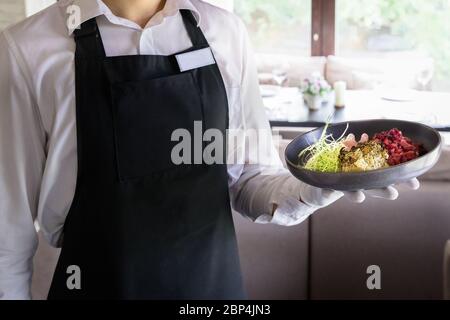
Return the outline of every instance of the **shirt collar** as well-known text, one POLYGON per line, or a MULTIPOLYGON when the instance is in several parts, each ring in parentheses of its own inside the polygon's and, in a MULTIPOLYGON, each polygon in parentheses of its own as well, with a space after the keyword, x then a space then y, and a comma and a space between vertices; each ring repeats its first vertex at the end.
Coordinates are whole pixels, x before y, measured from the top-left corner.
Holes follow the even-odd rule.
MULTIPOLYGON (((115 16, 107 6, 100 0, 67 0, 65 1, 59 1, 60 5, 66 7, 66 13, 69 15, 73 14, 73 18, 69 17, 67 20, 67 27, 70 35, 83 23, 93 18, 104 15, 109 21, 116 24, 120 24, 139 29, 142 29, 137 25, 125 19, 115 16)), ((199 25, 201 21, 201 17, 198 9, 194 6, 190 0, 166 0, 165 7, 151 19, 146 27, 150 27, 157 24, 161 23, 164 19, 166 17, 175 15, 178 11, 183 9, 192 11, 199 25)))

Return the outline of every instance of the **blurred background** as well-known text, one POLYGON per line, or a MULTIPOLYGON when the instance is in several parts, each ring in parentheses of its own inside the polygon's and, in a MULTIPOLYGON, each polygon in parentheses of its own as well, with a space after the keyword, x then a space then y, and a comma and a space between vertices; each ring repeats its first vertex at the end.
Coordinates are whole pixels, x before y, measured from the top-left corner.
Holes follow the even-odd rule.
MULTIPOLYGON (((250 0, 228 1, 217 1, 238 15, 246 22, 257 53, 284 54, 300 56, 327 56, 334 55, 342 59, 342 62, 350 65, 354 61, 362 66, 355 78, 365 78, 366 82, 380 80, 393 61, 407 61, 398 68, 397 84, 401 85, 401 81, 407 81, 407 77, 404 73, 410 73, 410 80, 417 80, 411 86, 436 91, 450 91, 450 0, 414 0, 334 0, 330 1, 298 0, 275 1, 271 0, 250 0), (369 66, 373 59, 386 60, 385 66, 380 60, 377 68, 369 66), (365 61, 368 67, 363 68, 365 61)), ((370 86, 369 82, 364 86, 370 86)))
MULTIPOLYGON (((450 91, 450 0, 358 0, 285 0, 281 1, 269 0, 208 0, 212 3, 234 12, 241 17, 247 26, 256 52, 259 56, 258 63, 260 72, 264 73, 278 63, 299 59, 301 64, 315 63, 316 71, 320 72, 328 67, 329 74, 323 74, 327 80, 335 81, 336 73, 344 73, 350 89, 367 89, 383 83, 422 90, 441 91, 450 91), (309 61, 299 58, 313 56, 332 58, 319 63, 317 59, 309 61)), ((56 1, 50 0, 2 0, 0 4, 0 30, 10 24, 29 16, 56 1)), ((291 84, 295 84, 305 76, 301 70, 291 74, 291 84)))

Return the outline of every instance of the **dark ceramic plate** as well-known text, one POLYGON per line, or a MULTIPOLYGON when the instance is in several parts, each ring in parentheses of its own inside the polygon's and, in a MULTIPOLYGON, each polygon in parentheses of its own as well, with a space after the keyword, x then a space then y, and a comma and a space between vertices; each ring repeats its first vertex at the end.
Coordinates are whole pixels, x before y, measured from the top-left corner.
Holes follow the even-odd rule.
MULTIPOLYGON (((441 152, 441 138, 439 133, 432 128, 418 123, 396 120, 369 120, 363 121, 348 122, 349 126, 347 133, 354 133, 357 139, 365 132, 371 137, 376 133, 396 128, 402 131, 404 135, 413 140, 414 142, 423 144, 426 152, 420 157, 414 160, 398 165, 387 168, 363 172, 347 173, 324 173, 308 170, 303 167, 308 159, 307 153, 298 158, 301 151, 318 141, 325 127, 319 128, 297 137, 288 145, 285 154, 287 164, 291 173, 300 180, 308 184, 321 188, 345 191, 364 190, 387 187, 394 184, 403 182, 420 176, 432 168, 438 160, 441 152)), ((346 129, 347 122, 330 125, 327 130, 327 134, 332 134, 334 138, 340 137, 346 129)))

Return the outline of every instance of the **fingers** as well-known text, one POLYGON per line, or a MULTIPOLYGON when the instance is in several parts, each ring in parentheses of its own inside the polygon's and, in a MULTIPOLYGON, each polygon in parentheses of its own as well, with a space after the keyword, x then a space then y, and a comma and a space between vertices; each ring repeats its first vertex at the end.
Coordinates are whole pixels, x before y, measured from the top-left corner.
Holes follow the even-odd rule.
MULTIPOLYGON (((390 200, 396 200, 399 196, 399 192, 395 187, 391 186, 384 188, 368 190, 348 191, 343 191, 345 192, 316 188, 305 184, 305 185, 301 193, 301 200, 305 203, 315 207, 324 207, 329 205, 344 196, 353 203, 360 203, 364 202, 367 196, 375 198, 390 200)), ((415 178, 401 184, 413 190, 416 190, 420 188, 420 182, 415 178)))
POLYGON ((356 203, 360 203, 364 202, 365 198, 366 198, 364 192, 360 191, 345 191, 344 194, 346 198, 352 202, 356 203))
POLYGON ((369 196, 374 198, 378 198, 390 200, 395 200, 398 198, 399 194, 396 188, 389 186, 390 187, 379 189, 367 190, 363 191, 369 196))
POLYGON ((320 196, 316 198, 315 202, 316 206, 321 207, 325 207, 335 202, 344 196, 344 193, 339 191, 331 190, 327 189, 323 189, 320 194, 320 196))
POLYGON ((400 184, 398 185, 403 185, 407 187, 412 190, 418 190, 420 187, 420 183, 418 179, 416 178, 410 180, 400 184))
MULTIPOLYGON (((366 196, 372 197, 373 198, 377 198, 389 200, 395 200, 399 198, 399 193, 397 189, 393 186, 389 186, 389 187, 378 189, 354 191, 352 192, 348 191, 344 192, 345 197, 351 201, 357 203, 361 203, 365 200, 366 196)), ((419 179, 415 178, 405 182, 398 185, 404 185, 412 190, 416 190, 420 188, 420 184, 419 179)))

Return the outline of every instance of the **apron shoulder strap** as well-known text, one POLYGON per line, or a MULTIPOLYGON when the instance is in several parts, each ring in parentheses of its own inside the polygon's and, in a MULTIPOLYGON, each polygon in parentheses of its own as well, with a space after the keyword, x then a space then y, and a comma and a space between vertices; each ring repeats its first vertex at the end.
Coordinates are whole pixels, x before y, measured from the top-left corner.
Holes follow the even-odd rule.
POLYGON ((95 17, 84 22, 79 29, 74 30, 74 35, 76 43, 76 56, 89 56, 100 57, 104 58, 106 56, 103 44, 97 23, 95 17))
POLYGON ((183 18, 184 24, 193 45, 197 47, 205 47, 209 46, 208 42, 205 37, 202 31, 198 25, 196 20, 194 16, 190 10, 182 9, 181 8, 180 12, 183 18))

